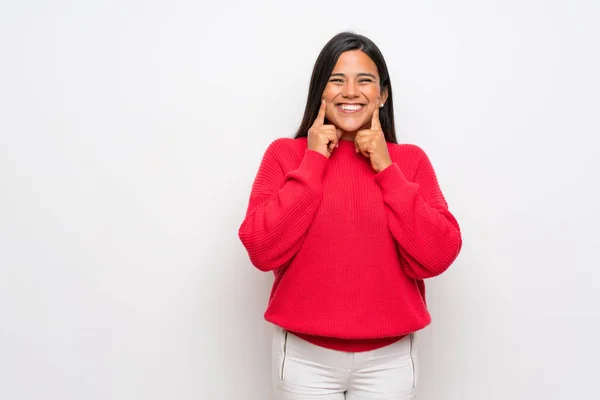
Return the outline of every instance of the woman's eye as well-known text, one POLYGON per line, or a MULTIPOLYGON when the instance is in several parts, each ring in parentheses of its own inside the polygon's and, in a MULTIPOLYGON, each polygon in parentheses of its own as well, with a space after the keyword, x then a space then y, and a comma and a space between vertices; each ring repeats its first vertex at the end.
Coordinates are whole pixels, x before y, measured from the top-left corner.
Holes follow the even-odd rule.
POLYGON ((331 78, 330 82, 342 82, 342 79, 336 78, 332 79, 331 78))
POLYGON ((369 83, 374 82, 370 79, 362 79, 358 81, 361 83, 369 83))

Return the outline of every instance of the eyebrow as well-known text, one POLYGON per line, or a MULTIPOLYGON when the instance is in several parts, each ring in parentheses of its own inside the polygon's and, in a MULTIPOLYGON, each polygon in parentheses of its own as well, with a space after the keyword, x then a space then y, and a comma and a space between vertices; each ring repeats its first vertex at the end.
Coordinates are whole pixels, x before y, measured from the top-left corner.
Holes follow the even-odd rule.
MULTIPOLYGON (((376 79, 375 75, 368 73, 363 72, 356 75, 359 77, 366 76, 371 77, 374 79, 376 79)), ((332 73, 331 76, 339 76, 344 77, 347 76, 343 73, 332 73)))

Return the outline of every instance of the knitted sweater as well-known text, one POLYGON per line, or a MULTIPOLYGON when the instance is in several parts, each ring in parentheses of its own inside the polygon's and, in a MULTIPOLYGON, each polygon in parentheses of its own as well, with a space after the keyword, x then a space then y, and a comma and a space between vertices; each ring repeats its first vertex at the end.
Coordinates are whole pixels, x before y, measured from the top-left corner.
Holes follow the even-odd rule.
POLYGON ((307 148, 307 139, 280 138, 272 142, 265 153, 252 187, 247 212, 238 233, 253 265, 261 271, 272 271, 275 277, 268 306, 264 316, 266 320, 322 346, 344 351, 363 351, 382 346, 428 325, 431 319, 426 306, 424 279, 442 274, 454 261, 463 245, 459 225, 449 211, 428 156, 416 145, 387 143, 393 164, 379 173, 373 170, 368 159, 355 151, 354 142, 342 140, 329 158, 307 148))

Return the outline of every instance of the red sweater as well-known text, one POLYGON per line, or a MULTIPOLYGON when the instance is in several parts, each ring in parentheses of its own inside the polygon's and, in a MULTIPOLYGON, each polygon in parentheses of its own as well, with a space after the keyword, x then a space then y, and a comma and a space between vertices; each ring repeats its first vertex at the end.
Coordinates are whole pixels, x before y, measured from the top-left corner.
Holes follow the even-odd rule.
POLYGON ((373 170, 368 159, 355 151, 354 142, 342 141, 329 158, 307 148, 307 139, 282 138, 274 141, 266 151, 253 184, 246 216, 239 229, 239 237, 246 249, 253 265, 261 271, 274 271, 275 279, 264 319, 321 346, 348 351, 364 351, 388 344, 407 334, 425 328, 431 321, 425 302, 424 279, 439 275, 451 265, 459 253, 462 241, 458 223, 449 211, 430 161, 422 150, 414 145, 387 144, 393 164, 379 173, 373 170))

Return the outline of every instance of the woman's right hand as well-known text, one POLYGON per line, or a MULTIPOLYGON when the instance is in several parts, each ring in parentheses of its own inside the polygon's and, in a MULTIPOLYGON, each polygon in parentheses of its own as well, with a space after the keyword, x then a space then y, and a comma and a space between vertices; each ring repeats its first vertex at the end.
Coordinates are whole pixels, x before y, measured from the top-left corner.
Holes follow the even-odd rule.
POLYGON ((338 142, 342 134, 341 129, 337 128, 333 125, 326 125, 324 124, 326 109, 326 104, 325 100, 323 100, 317 116, 313 124, 308 132, 308 149, 316 151, 329 158, 333 151, 338 146, 338 142))

